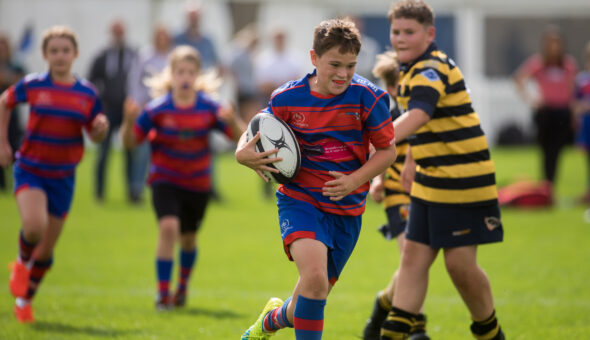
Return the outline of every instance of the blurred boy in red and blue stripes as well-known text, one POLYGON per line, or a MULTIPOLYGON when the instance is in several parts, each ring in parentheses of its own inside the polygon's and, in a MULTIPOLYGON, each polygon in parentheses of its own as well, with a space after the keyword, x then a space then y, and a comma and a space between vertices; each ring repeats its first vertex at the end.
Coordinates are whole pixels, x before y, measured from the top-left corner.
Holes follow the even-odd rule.
POLYGON ((54 26, 45 33, 42 45, 43 56, 49 67, 49 72, 28 75, 15 85, 9 88, 0 98, 0 165, 5 167, 12 163, 12 153, 5 134, 10 110, 20 103, 29 103, 30 110, 25 139, 17 153, 14 167, 15 195, 22 222, 22 227, 19 238, 19 256, 13 266, 10 282, 11 293, 17 298, 14 312, 19 322, 33 322, 34 318, 31 302, 45 273, 52 265, 54 248, 61 232, 73 198, 76 167, 84 154, 83 127, 93 142, 99 142, 106 136, 109 127, 96 91, 90 83, 72 74, 71 66, 78 54, 76 35, 66 27, 54 26))

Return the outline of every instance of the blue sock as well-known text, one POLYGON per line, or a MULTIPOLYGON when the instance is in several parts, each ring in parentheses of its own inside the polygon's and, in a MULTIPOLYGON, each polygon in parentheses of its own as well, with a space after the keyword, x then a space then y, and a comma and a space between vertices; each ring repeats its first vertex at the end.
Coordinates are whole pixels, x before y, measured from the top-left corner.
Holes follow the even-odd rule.
POLYGON ((287 317, 287 308, 292 298, 293 297, 288 297, 284 302, 282 306, 274 309, 268 312, 264 318, 263 323, 263 327, 265 331, 272 332, 284 328, 288 327, 292 328, 294 326, 289 321, 287 317))
POLYGON ((158 292, 161 297, 167 297, 169 294, 169 285, 171 277, 173 265, 173 261, 165 259, 156 259, 156 269, 158 284, 158 292))
POLYGON ((198 249, 196 248, 189 251, 180 250, 180 265, 178 285, 178 292, 186 292, 186 287, 192 271, 194 264, 196 261, 198 253, 198 249))
POLYGON ((324 310, 326 303, 326 299, 319 300, 306 298, 299 294, 294 312, 294 320, 295 336, 297 340, 319 340, 322 338, 324 318, 324 310))

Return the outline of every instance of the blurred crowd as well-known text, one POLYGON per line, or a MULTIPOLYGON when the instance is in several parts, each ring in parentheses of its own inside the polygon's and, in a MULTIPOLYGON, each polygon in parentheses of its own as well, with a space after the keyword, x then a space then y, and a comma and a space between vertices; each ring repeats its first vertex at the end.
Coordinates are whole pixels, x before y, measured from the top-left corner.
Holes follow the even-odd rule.
MULTIPOLYGON (((299 53, 289 49, 289 32, 283 27, 273 27, 267 31, 260 32, 255 22, 248 23, 234 35, 228 53, 221 55, 212 38, 201 31, 201 21, 204 14, 200 3, 188 1, 185 6, 184 28, 179 32, 173 32, 160 23, 153 30, 149 46, 136 46, 126 38, 127 24, 121 19, 112 20, 109 27, 109 43, 97 53, 83 76, 90 80, 98 89, 112 127, 107 138, 99 145, 94 168, 94 196, 101 203, 107 195, 106 190, 108 162, 125 109, 141 109, 152 97, 144 80, 164 70, 169 52, 177 45, 190 45, 198 50, 202 59, 202 71, 219 74, 224 81, 232 84, 231 97, 240 116, 247 121, 266 104, 272 91, 287 81, 299 78, 311 70, 305 69, 299 53), (270 48, 262 50, 261 41, 269 42, 270 48)), ((550 27, 543 35, 539 52, 528 59, 515 71, 514 76, 517 91, 533 110, 532 120, 536 123, 537 140, 542 152, 542 179, 550 195, 557 174, 559 157, 564 146, 575 142, 585 150, 590 150, 590 127, 588 77, 589 64, 580 73, 574 57, 568 55, 563 37, 557 27, 550 27), (533 82, 541 90, 537 93, 531 93, 526 82, 533 82)), ((132 151, 123 151, 125 186, 129 203, 142 203, 149 158, 149 146, 145 143, 132 151)), ((10 37, 0 31, 0 93, 19 80, 29 71, 37 72, 42 70, 26 70, 12 51, 10 37)), ((362 34, 362 50, 358 57, 356 72, 372 81, 377 80, 370 74, 377 54, 381 52, 377 42, 368 35, 362 34)), ((10 121, 9 132, 11 147, 16 151, 23 134, 23 119, 15 108, 10 121)), ((222 149, 229 144, 214 134, 212 145, 222 149)), ((6 170, 0 169, 0 190, 6 190, 6 170)), ((588 175, 588 190, 581 199, 590 203, 590 169, 588 175)), ((358 28, 363 33, 363 21, 352 17, 358 28)), ((272 193, 271 188, 265 184, 264 192, 269 197, 272 193)), ((588 63, 590 51, 588 45, 584 60, 588 63)))

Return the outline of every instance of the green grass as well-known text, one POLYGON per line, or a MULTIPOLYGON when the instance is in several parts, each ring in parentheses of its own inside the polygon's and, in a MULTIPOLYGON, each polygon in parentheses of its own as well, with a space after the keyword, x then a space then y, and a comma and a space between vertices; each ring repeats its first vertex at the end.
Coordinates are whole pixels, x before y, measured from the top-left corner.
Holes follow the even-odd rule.
MULTIPOLYGON (((55 254, 54 266, 45 279, 34 302, 37 322, 31 325, 18 325, 12 314, 13 299, 7 289, 8 269, 0 270, 6 288, 0 296, 0 339, 237 339, 254 320, 269 296, 288 297, 298 275, 294 265, 287 261, 282 249, 274 201, 263 201, 261 184, 254 173, 236 164, 231 154, 220 156, 217 168, 224 201, 210 205, 199 237, 200 255, 190 286, 189 304, 185 309, 163 313, 154 311, 153 301, 155 294, 154 253, 157 231, 156 222, 150 203, 132 207, 125 202, 120 155, 113 155, 110 174, 108 200, 104 205, 97 205, 92 198, 92 169, 94 154, 89 151, 79 168, 74 203, 55 254)), ((569 149, 562 160, 557 190, 559 202, 553 209, 535 210, 503 209, 505 242, 480 248, 479 261, 491 280, 499 319, 509 339, 581 339, 590 337, 590 265, 590 225, 583 221, 584 207, 573 203, 586 187, 586 160, 580 152, 569 149)), ((327 302, 324 339, 355 339, 361 331, 371 309, 375 293, 387 283, 399 260, 396 243, 384 241, 375 228, 384 221, 385 216, 380 206, 369 202, 364 219, 364 228, 356 250, 327 302)), ((469 315, 446 273, 442 261, 438 258, 433 267, 425 309, 429 319, 428 329, 433 339, 471 339, 469 331, 469 315)), ((498 182, 502 185, 522 176, 537 178, 539 165, 537 150, 530 148, 493 150, 498 182)), ((12 194, 0 194, 0 263, 2 267, 15 258, 20 221, 12 194)), ((283 330, 274 339, 294 339, 292 330, 283 330)))

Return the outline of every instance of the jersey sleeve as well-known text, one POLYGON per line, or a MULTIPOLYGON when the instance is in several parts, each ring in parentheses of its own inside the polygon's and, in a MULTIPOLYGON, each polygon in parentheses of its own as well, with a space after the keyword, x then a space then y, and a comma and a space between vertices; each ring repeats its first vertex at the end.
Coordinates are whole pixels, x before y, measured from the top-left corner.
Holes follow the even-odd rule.
POLYGON ((372 107, 369 108, 369 113, 365 121, 366 130, 368 131, 369 138, 372 144, 377 148, 384 148, 388 147, 394 143, 394 131, 389 108, 389 96, 384 92, 378 97, 377 97, 372 107))
POLYGON ((28 98, 27 95, 25 79, 23 77, 17 84, 10 86, 7 90, 7 95, 6 104, 9 109, 13 109, 17 104, 27 102, 28 98))
POLYGON ((103 108, 102 103, 99 97, 95 97, 93 105, 89 116, 85 124, 85 129, 90 132, 92 125, 92 123, 97 116, 102 113, 103 113, 103 108))
POLYGON ((154 128, 154 124, 148 112, 145 109, 138 117, 133 127, 133 132, 135 136, 138 143, 142 142, 153 128, 154 128))
POLYGON ((408 105, 408 110, 419 109, 423 111, 431 117, 433 116, 438 100, 444 93, 445 89, 445 85, 440 75, 436 69, 432 68, 426 68, 417 71, 410 80, 410 97, 408 105))
POLYGON ((220 131, 224 134, 229 138, 232 139, 234 138, 232 129, 219 117, 219 112, 221 108, 221 106, 219 105, 215 105, 214 107, 215 117, 216 121, 215 122, 214 128, 220 131))

